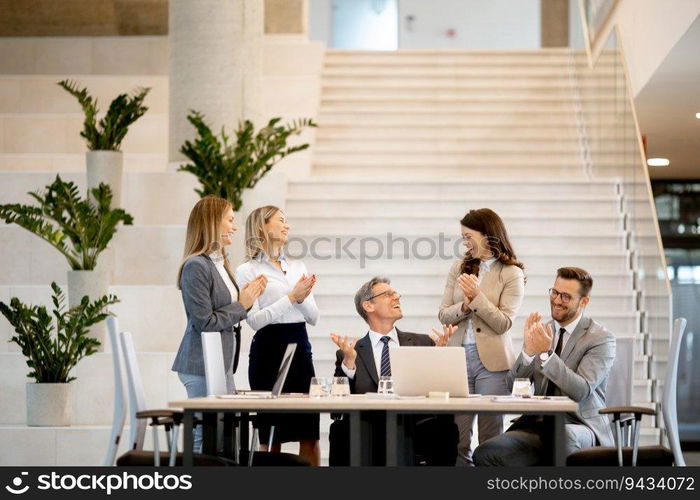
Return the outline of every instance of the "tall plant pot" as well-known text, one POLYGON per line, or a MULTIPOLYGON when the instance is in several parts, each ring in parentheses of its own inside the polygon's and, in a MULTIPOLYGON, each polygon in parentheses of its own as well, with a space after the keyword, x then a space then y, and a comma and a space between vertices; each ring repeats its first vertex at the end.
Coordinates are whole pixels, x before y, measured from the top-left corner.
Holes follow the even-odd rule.
MULTIPOLYGON (((99 266, 94 270, 90 271, 78 270, 72 270, 68 271, 68 302, 70 308, 79 305, 83 296, 87 295, 91 302, 108 293, 110 281, 108 270, 99 266)), ((98 348, 98 352, 103 352, 106 339, 106 322, 103 321, 90 328, 90 335, 98 340, 101 344, 98 348)))
POLYGON ((88 198, 92 198, 89 191, 99 186, 100 183, 104 183, 110 186, 113 195, 112 208, 122 208, 122 195, 123 161, 123 153, 119 151, 104 151, 99 150, 86 152, 88 198))
POLYGON ((74 384, 70 383, 27 383, 26 390, 27 414, 27 426, 68 426, 72 424, 73 406, 75 397, 74 392, 74 384))

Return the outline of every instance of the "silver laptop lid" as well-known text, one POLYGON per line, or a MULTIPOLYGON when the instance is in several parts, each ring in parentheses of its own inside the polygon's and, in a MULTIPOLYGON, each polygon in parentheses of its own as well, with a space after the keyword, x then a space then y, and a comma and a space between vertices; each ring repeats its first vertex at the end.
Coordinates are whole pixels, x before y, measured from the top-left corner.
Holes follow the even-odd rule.
POLYGON ((389 349, 392 375, 395 393, 404 396, 424 396, 433 391, 449 392, 450 397, 468 397, 468 384, 465 351, 463 347, 404 346, 398 346, 389 349))
POLYGON ((276 380, 271 392, 272 397, 278 397, 281 393, 288 374, 295 351, 297 347, 297 343, 288 344, 282 359, 276 380))

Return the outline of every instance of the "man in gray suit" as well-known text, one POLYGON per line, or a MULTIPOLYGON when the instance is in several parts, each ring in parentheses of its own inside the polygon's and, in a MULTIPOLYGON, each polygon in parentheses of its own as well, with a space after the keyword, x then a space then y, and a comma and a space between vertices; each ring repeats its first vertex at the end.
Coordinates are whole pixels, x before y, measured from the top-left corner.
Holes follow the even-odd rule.
MULTIPOLYGON (((542 323, 539 313, 531 313, 525 322, 523 348, 508 376, 508 383, 511 389, 515 378, 527 378, 534 383, 536 395, 566 396, 579 403, 577 412, 567 414, 566 423, 567 454, 582 448, 597 445, 609 446, 614 442, 608 419, 597 412, 605 406, 607 378, 615 357, 615 338, 613 334, 590 318, 583 316, 593 282, 591 277, 585 270, 574 267, 558 268, 555 286, 549 290, 551 313, 553 320, 546 324, 542 323)), ((483 443, 474 453, 475 465, 521 466, 547 464, 547 451, 551 446, 551 432, 541 416, 529 415, 518 418, 506 432, 483 443)))

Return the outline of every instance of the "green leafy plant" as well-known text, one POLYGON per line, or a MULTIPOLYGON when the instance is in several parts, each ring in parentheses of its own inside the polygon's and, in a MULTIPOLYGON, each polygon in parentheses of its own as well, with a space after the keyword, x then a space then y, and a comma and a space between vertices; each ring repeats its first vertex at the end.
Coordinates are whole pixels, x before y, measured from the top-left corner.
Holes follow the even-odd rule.
POLYGON ((0 205, 0 218, 9 224, 14 223, 24 228, 45 240, 65 256, 73 270, 93 270, 97 263, 97 257, 107 246, 116 232, 116 228, 119 222, 129 225, 133 224, 133 217, 122 209, 111 209, 112 194, 110 187, 103 183, 91 190, 92 196, 90 200, 81 198, 77 186, 72 182, 65 182, 58 175, 54 182, 46 187, 45 192, 27 193, 38 202, 39 206, 16 204, 8 204, 0 205))
POLYGON ((97 122, 97 116, 99 112, 97 105, 97 99, 90 95, 87 88, 79 88, 77 82, 69 80, 63 80, 57 83, 77 99, 81 106, 85 115, 84 127, 80 135, 86 139, 89 150, 100 150, 119 151, 122 142, 128 131, 128 127, 142 116, 149 109, 142 103, 151 88, 137 88, 132 95, 120 94, 112 101, 105 116, 97 122))
POLYGON ((223 127, 219 138, 214 134, 201 113, 192 110, 187 118, 197 131, 197 138, 193 141, 185 141, 180 150, 192 163, 181 166, 178 170, 191 173, 197 177, 202 189, 195 190, 200 196, 213 195, 228 199, 233 205, 234 210, 240 210, 243 191, 254 187, 273 166, 286 156, 309 148, 308 143, 288 147, 287 142, 291 135, 299 135, 305 127, 317 127, 312 119, 301 119, 285 125, 278 125, 282 118, 273 118, 261 129, 256 133, 252 122, 247 120, 240 123, 235 133, 235 142, 231 143, 223 127))
POLYGON ((105 295, 92 302, 87 295, 83 297, 80 304, 68 310, 65 305, 65 295, 57 283, 51 282, 53 309, 51 316, 45 306, 26 305, 14 296, 8 304, 0 301, 0 311, 14 328, 15 334, 9 341, 19 345, 31 371, 27 376, 34 378, 37 383, 69 383, 76 378, 70 376, 70 372, 82 358, 95 353, 100 343, 97 339, 89 336, 89 328, 107 318, 110 314, 105 308, 120 301, 113 295, 105 295))

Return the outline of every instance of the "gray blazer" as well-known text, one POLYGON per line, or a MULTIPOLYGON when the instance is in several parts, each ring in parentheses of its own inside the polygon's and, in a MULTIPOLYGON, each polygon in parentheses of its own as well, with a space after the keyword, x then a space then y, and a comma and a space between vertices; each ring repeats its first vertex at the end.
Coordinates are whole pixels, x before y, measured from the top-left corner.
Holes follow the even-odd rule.
POLYGON ((227 371, 234 364, 232 372, 235 372, 240 344, 240 327, 238 323, 246 317, 247 311, 239 302, 231 302, 231 294, 211 259, 205 255, 190 257, 184 264, 180 282, 180 286, 187 318, 187 327, 172 367, 172 371, 195 375, 205 376, 201 337, 201 332, 212 331, 221 331, 224 360, 224 366, 227 371), (236 352, 234 356, 234 341, 236 352))
MULTIPOLYGON (((548 384, 555 383, 557 388, 556 394, 564 395, 579 403, 578 411, 567 414, 567 423, 583 424, 589 427, 594 433, 599 444, 603 446, 610 446, 614 445, 611 427, 607 417, 599 414, 599 410, 606 407, 606 391, 607 379, 615 358, 616 346, 615 336, 604 327, 584 315, 566 343, 560 357, 555 355, 543 367, 538 355, 528 366, 524 364, 521 352, 507 377, 508 388, 512 389, 514 378, 530 378, 535 383, 535 394, 542 395, 546 394, 548 384)), ((518 428, 517 420, 512 428, 518 428)), ((549 322, 551 329, 554 323, 549 322)))

